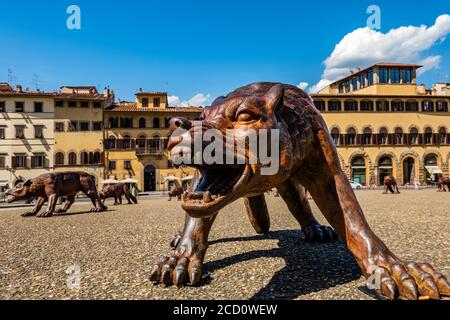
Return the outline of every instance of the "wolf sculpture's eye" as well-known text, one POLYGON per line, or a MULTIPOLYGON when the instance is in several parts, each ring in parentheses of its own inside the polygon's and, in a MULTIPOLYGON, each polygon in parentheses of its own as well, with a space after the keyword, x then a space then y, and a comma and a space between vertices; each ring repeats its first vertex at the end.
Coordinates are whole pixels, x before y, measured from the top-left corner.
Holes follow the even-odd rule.
POLYGON ((238 114, 237 119, 238 122, 247 122, 253 120, 253 118, 254 118, 252 114, 244 112, 240 112, 242 113, 238 114))

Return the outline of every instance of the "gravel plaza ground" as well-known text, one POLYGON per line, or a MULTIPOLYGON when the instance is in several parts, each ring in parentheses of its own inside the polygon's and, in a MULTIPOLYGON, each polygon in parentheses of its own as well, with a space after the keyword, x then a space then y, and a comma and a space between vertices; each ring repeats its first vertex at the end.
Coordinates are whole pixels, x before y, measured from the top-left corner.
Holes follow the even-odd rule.
MULTIPOLYGON (((182 227, 184 217, 179 202, 162 199, 143 200, 137 205, 112 206, 111 199, 106 202, 110 209, 105 213, 86 213, 90 207, 86 202, 75 204, 69 213, 46 219, 20 217, 20 213, 26 209, 0 209, 0 299, 259 299, 373 299, 360 289, 366 283, 353 259, 342 243, 324 244, 308 244, 299 240, 299 227, 280 198, 268 194, 267 199, 272 221, 271 233, 264 235, 256 235, 247 219, 242 201, 235 202, 220 213, 212 229, 205 267, 212 275, 203 286, 182 288, 153 286, 148 279, 150 267, 157 258, 170 252, 169 241, 175 230, 182 227), (80 266, 80 289, 68 289, 66 282, 69 276, 66 272, 70 266, 80 266)), ((395 253, 405 260, 429 261, 443 274, 450 277, 450 193, 439 193, 433 189, 404 191, 399 195, 383 195, 380 190, 356 192, 370 225, 395 253)), ((313 209, 320 221, 325 221, 312 201, 313 209)))

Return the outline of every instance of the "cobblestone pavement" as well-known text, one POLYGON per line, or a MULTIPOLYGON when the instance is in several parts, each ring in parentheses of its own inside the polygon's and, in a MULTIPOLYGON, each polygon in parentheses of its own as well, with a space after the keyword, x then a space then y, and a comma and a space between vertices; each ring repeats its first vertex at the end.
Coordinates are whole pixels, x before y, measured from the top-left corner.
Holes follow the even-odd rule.
MULTIPOLYGON (((206 267, 213 275, 203 286, 182 288, 153 286, 148 279, 149 268, 160 255, 170 253, 169 240, 175 229, 181 228, 184 217, 178 201, 144 200, 136 205, 109 206, 107 213, 87 213, 89 206, 84 203, 74 204, 70 213, 47 219, 20 218, 21 209, 0 210, 0 298, 9 299, 246 299, 254 298, 311 299, 372 299, 360 289, 365 282, 354 260, 342 244, 308 244, 299 240, 298 226, 281 199, 268 194, 267 199, 272 221, 271 233, 263 236, 256 235, 246 217, 242 201, 238 201, 221 212, 211 232, 210 245, 206 258, 206 267), (76 281, 76 271, 80 272, 80 283, 76 281)), ((382 195, 379 190, 356 192, 361 204, 372 227, 394 252, 406 260, 429 261, 445 275, 450 276, 450 193, 439 193, 434 190, 404 191, 399 195, 382 195)), ((313 209, 319 219, 324 221, 314 204, 313 209)))

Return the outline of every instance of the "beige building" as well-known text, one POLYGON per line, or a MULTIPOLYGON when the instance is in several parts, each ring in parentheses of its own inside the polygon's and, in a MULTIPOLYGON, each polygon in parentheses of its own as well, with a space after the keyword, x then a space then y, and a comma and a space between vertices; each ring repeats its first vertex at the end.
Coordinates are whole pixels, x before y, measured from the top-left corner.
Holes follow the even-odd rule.
POLYGON ((168 158, 166 147, 170 117, 181 116, 192 120, 198 117, 203 109, 198 107, 169 107, 166 92, 145 92, 139 91, 136 95, 136 102, 118 102, 105 110, 105 138, 106 177, 119 180, 130 178, 137 180, 139 189, 143 191, 160 191, 169 190, 171 181, 165 178, 172 176, 178 177, 180 181, 193 173, 193 169, 188 167, 174 168, 168 158))
POLYGON ((6 185, 11 186, 26 179, 33 178, 40 174, 52 171, 53 167, 53 154, 54 136, 53 132, 54 120, 54 93, 25 90, 19 85, 15 88, 6 83, 0 83, 0 192, 5 190, 6 185))
POLYGON ((98 182, 104 178, 104 150, 103 146, 104 132, 103 124, 104 118, 104 109, 113 104, 114 100, 114 94, 109 89, 105 89, 103 93, 99 93, 96 87, 92 86, 63 86, 60 91, 55 97, 54 128, 55 132, 54 159, 54 163, 55 171, 82 171, 87 172, 95 176, 98 182))
POLYGON ((380 63, 365 69, 356 71, 348 76, 333 83, 316 94, 312 95, 315 105, 322 113, 337 147, 342 165, 350 179, 365 185, 382 184, 386 175, 394 175, 401 184, 412 183, 417 180, 423 184, 435 182, 439 174, 449 175, 450 141, 449 84, 439 84, 428 90, 422 85, 417 85, 417 71, 421 66, 410 64, 380 63))

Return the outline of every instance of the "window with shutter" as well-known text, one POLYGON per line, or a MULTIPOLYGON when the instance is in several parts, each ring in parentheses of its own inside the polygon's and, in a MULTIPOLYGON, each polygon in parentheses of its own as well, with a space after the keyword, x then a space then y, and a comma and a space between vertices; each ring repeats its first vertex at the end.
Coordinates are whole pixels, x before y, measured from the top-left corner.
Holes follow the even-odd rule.
POLYGON ((35 134, 35 138, 39 138, 40 139, 44 137, 43 134, 43 126, 41 125, 36 125, 35 127, 34 125, 35 134))
POLYGON ((19 126, 15 126, 16 132, 16 138, 21 139, 25 138, 24 135, 24 131, 25 127, 21 125, 19 126))

